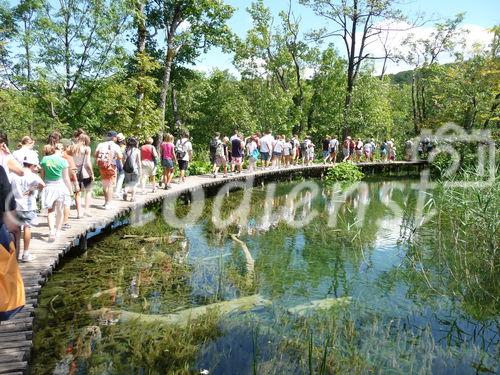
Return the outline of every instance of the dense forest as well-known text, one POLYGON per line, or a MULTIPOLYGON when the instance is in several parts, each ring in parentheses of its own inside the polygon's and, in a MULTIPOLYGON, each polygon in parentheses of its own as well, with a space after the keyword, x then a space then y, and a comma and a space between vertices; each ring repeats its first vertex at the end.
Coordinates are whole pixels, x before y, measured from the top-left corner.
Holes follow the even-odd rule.
POLYGON ((477 47, 472 54, 463 54, 467 31, 462 28, 463 14, 440 20, 411 20, 398 9, 396 1, 371 1, 299 0, 332 26, 328 29, 316 29, 302 22, 290 3, 284 2, 284 9, 276 18, 262 0, 255 1, 247 10, 254 23, 244 38, 238 37, 227 25, 235 9, 222 1, 212 0, 60 0, 21 0, 16 5, 0 2, 0 128, 16 140, 26 133, 40 139, 54 128, 67 134, 80 126, 99 138, 108 128, 143 137, 168 131, 177 134, 182 127, 190 130, 195 143, 205 145, 213 132, 231 133, 235 127, 245 132, 260 131, 268 128, 281 133, 295 132, 318 137, 328 134, 364 136, 377 138, 392 137, 399 141, 416 135, 424 128, 434 129, 444 123, 453 122, 467 129, 498 129, 500 96, 499 26, 491 29, 491 44, 477 47), (393 31, 389 25, 404 22, 410 27, 429 22, 435 31, 425 37, 409 32, 400 49, 386 48, 384 56, 373 56, 367 52, 367 46, 384 35, 386 42, 393 31), (238 78, 224 69, 203 74, 192 67, 202 54, 215 45, 232 54, 238 78), (411 70, 392 75, 386 74, 386 63, 401 61, 412 66, 411 70), (382 74, 375 74, 376 62, 383 63, 382 74), (453 61, 441 63, 443 56, 453 56, 453 61))

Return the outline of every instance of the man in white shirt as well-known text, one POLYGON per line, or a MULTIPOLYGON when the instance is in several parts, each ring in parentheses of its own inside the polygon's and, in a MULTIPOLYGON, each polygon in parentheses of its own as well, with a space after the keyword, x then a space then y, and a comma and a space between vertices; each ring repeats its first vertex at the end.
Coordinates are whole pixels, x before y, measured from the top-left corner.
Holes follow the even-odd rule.
POLYGON ((187 131, 183 131, 182 136, 181 134, 181 139, 177 140, 175 150, 180 172, 180 182, 185 182, 185 173, 188 168, 189 162, 192 161, 193 153, 193 149, 192 144, 189 137, 189 133, 187 131))
POLYGON ((271 153, 273 148, 274 138, 271 134, 270 130, 266 131, 264 136, 260 139, 260 150, 262 163, 264 168, 268 167, 270 163, 271 157, 271 153))
POLYGON ((105 203, 103 207, 105 209, 109 208, 113 195, 113 190, 116 183, 117 173, 116 160, 120 160, 123 158, 120 146, 116 143, 117 135, 116 131, 109 131, 106 135, 106 141, 98 144, 94 153, 101 177, 103 186, 105 203))

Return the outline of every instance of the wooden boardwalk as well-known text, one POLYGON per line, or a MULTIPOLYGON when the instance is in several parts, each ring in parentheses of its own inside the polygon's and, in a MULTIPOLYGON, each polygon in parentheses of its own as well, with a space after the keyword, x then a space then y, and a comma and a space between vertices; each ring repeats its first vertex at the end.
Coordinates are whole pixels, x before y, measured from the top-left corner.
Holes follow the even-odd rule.
MULTIPOLYGON (((20 375, 28 372, 29 362, 32 350, 34 310, 36 306, 40 289, 50 275, 58 266, 62 258, 73 248, 86 244, 86 240, 89 235, 99 229, 109 227, 121 217, 128 214, 137 207, 149 205, 169 197, 174 197, 200 188, 213 190, 230 181, 241 181, 250 177, 254 178, 254 183, 259 183, 265 180, 292 179, 294 176, 315 177, 321 176, 330 166, 319 164, 306 167, 295 166, 284 169, 259 171, 252 173, 244 173, 224 178, 219 177, 215 179, 207 175, 188 177, 184 184, 173 184, 170 190, 159 189, 156 193, 151 193, 150 187, 146 195, 137 195, 134 203, 118 200, 114 201, 111 209, 105 210, 101 208, 103 202, 102 198, 95 198, 90 217, 78 219, 70 217, 71 229, 61 232, 60 236, 56 241, 51 243, 47 242, 48 232, 45 215, 40 215, 40 226, 33 229, 31 249, 36 258, 33 262, 20 264, 26 292, 26 307, 11 320, 0 323, 0 374, 20 375)), ((417 161, 415 162, 396 162, 388 164, 376 163, 358 163, 364 169, 376 171, 383 168, 398 170, 402 168, 422 168, 427 162, 417 161)))

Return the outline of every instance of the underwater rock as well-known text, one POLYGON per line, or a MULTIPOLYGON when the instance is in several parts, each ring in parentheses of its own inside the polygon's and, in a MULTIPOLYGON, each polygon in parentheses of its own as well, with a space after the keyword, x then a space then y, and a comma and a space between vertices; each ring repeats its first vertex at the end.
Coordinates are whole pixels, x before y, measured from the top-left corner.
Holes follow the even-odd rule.
POLYGON ((187 326, 191 320, 198 318, 212 310, 216 310, 220 315, 228 314, 235 311, 247 311, 259 306, 270 305, 271 301, 263 298, 257 294, 229 301, 225 301, 187 309, 175 313, 162 315, 144 314, 118 310, 117 311, 106 308, 90 311, 89 314, 94 317, 100 319, 113 320, 118 319, 122 321, 140 320, 146 322, 153 322, 176 325, 183 327, 187 326))
POLYGON ((287 309, 287 313, 301 317, 307 315, 309 312, 319 310, 325 310, 331 308, 335 306, 346 306, 351 302, 351 297, 340 297, 338 298, 327 298, 319 300, 315 300, 293 307, 287 309))

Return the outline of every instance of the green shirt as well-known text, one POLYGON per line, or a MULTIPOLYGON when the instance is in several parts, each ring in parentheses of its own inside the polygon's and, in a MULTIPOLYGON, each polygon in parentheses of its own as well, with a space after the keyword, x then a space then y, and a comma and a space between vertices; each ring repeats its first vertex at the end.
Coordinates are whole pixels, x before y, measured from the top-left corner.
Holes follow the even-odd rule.
POLYGON ((45 173, 45 180, 50 181, 54 181, 58 180, 62 178, 63 170, 68 168, 68 163, 62 156, 54 154, 55 155, 44 156, 40 164, 43 169, 45 173))

